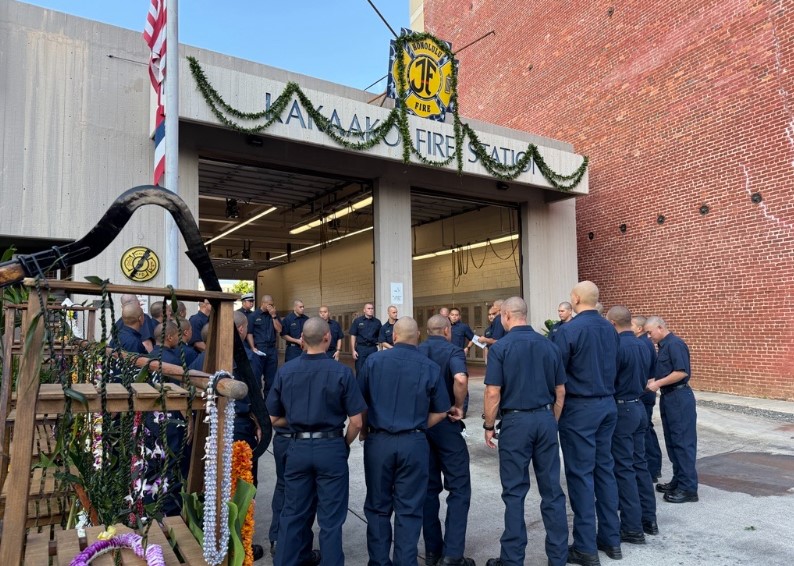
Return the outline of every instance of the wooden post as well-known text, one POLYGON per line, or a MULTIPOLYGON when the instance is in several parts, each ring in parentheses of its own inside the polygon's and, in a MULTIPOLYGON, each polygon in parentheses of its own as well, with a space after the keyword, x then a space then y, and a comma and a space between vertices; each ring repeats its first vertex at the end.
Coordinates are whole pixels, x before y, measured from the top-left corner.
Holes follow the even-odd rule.
POLYGON ((10 445, 6 422, 9 414, 11 403, 11 395, 13 380, 13 354, 15 317, 17 310, 13 307, 5 307, 5 324, 3 340, 2 384, 0 390, 0 489, 2 489, 7 474, 9 461, 8 449, 10 445))
POLYGON ((11 454, 9 474, 6 480, 15 488, 8 491, 4 520, 3 534, 0 540, 0 564, 7 566, 19 566, 25 541, 26 519, 27 515, 36 409, 38 397, 46 321, 46 313, 42 313, 38 293, 31 289, 24 328, 30 328, 34 323, 33 334, 29 343, 25 333, 21 338, 24 345, 27 341, 29 347, 24 348, 17 388, 16 420, 14 424, 14 438, 11 454), (35 320, 40 312, 41 316, 35 320))

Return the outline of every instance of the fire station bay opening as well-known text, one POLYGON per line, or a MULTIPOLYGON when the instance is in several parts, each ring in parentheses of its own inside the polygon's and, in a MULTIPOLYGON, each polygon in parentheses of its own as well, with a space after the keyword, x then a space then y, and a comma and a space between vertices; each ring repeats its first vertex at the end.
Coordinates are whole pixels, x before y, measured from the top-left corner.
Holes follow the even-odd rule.
MULTIPOLYGON (((530 305, 530 322, 537 327, 556 314, 556 307, 576 280, 575 211, 572 195, 479 176, 386 160, 362 153, 328 149, 265 136, 249 136, 221 129, 182 123, 180 129, 181 147, 180 177, 185 170, 197 172, 199 226, 219 278, 254 280, 257 308, 263 294, 272 294, 281 317, 292 311, 294 299, 304 302, 307 316, 314 316, 324 304, 346 332, 366 301, 375 303, 375 316, 386 321, 388 305, 396 305, 400 316, 412 315, 423 331, 428 318, 444 307, 459 307, 462 319, 479 335, 488 327, 488 307, 495 299, 522 294, 530 305)), ((468 355, 471 361, 483 360, 482 351, 473 347, 468 355)))

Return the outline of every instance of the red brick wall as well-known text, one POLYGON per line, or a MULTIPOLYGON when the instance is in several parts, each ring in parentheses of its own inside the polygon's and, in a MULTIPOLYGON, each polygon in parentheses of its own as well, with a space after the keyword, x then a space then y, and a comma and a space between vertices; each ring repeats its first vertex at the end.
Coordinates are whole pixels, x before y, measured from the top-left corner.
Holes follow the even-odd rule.
POLYGON ((497 34, 460 53, 460 107, 464 115, 574 143, 577 152, 590 156, 590 195, 576 201, 580 277, 597 282, 605 305, 625 304, 635 312, 660 315, 689 344, 693 358, 693 384, 696 388, 755 396, 794 399, 794 12, 787 2, 742 0, 638 1, 543 1, 425 0, 425 29, 461 47, 492 29, 497 34), (757 191, 764 197, 760 204, 751 203, 751 194, 757 191), (698 211, 704 203, 711 209, 705 216, 698 211), (664 225, 657 224, 657 215, 665 215, 664 225))

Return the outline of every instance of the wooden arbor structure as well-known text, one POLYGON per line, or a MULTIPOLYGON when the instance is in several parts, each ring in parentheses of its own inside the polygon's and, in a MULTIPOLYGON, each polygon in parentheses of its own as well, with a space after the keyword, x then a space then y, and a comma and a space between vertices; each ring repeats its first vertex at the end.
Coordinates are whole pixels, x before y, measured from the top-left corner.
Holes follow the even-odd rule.
MULTIPOLYGON (((14 340, 13 327, 5 333, 4 364, 13 354, 21 357, 14 391, 12 387, 11 370, 13 364, 8 360, 8 373, 4 370, 0 400, 0 444, 0 483, 4 484, 5 503, 0 542, 0 564, 11 566, 22 564, 48 565, 68 565, 87 543, 93 542, 103 527, 94 527, 86 530, 86 539, 80 539, 76 531, 55 529, 41 532, 28 531, 31 493, 40 498, 60 495, 47 492, 49 486, 55 492, 55 482, 47 483, 31 469, 34 456, 34 442, 40 443, 41 423, 51 421, 65 412, 67 392, 61 385, 41 385, 40 378, 43 357, 48 355, 42 303, 35 289, 41 287, 82 295, 102 295, 102 287, 89 283, 54 281, 44 282, 27 279, 23 282, 31 291, 27 306, 14 307, 22 316, 23 331, 18 342, 14 340), (32 485, 35 476, 40 485, 32 485)), ((233 346, 233 302, 238 295, 210 291, 176 290, 173 294, 178 300, 197 301, 209 300, 213 306, 204 369, 213 372, 217 369, 231 371, 233 346)), ((188 407, 188 391, 172 384, 157 386, 137 382, 127 388, 120 384, 108 384, 106 388, 106 407, 109 412, 128 411, 131 403, 134 411, 147 412, 164 409, 158 402, 163 395, 156 387, 166 387, 167 410, 187 411, 188 407)), ((180 517, 165 519, 162 531, 154 524, 149 533, 149 542, 161 545, 168 565, 204 565, 203 552, 180 517)), ((191 406, 199 414, 193 421, 193 438, 187 489, 188 493, 203 491, 203 456, 208 427, 203 421, 204 400, 196 396, 191 406)), ((227 398, 240 399, 248 393, 244 383, 225 378, 217 385, 219 417, 218 443, 221 443, 223 427, 233 425, 222 420, 227 398)), ((86 404, 71 403, 71 412, 100 412, 100 391, 91 384, 76 384, 72 387, 86 399, 86 404)), ((106 292, 171 297, 172 290, 130 286, 107 285, 106 292)), ((189 372, 190 382, 200 390, 206 389, 209 375, 201 372, 189 372)), ((182 368, 154 362, 151 368, 181 378, 184 374, 182 368)), ((145 564, 141 559, 123 552, 121 564, 145 564)), ((95 564, 113 564, 111 555, 96 559, 95 564)), ((218 446, 219 467, 223 450, 218 446)), ((216 510, 226 504, 219 501, 216 510)), ((58 307, 43 305, 46 310, 58 307)), ((150 361, 141 359, 139 366, 150 361)))

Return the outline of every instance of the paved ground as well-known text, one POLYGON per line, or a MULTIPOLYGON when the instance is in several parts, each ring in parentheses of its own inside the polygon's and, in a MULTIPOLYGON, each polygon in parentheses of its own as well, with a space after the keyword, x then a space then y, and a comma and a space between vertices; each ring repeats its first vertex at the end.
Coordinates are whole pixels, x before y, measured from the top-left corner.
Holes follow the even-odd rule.
MULTIPOLYGON (((667 504, 657 493, 660 536, 648 537, 646 546, 623 545, 623 566, 690 565, 724 566, 754 564, 789 566, 794 564, 794 403, 744 398, 698 391, 699 467, 701 481, 698 504, 667 504)), ((474 370, 471 385, 471 409, 467 419, 473 491, 467 541, 467 555, 483 566, 488 558, 498 556, 503 512, 498 475, 498 455, 484 445, 480 417, 483 391, 481 372, 474 370)), ((350 494, 349 511, 344 530, 346 563, 355 566, 367 565, 366 525, 362 514, 366 489, 363 472, 363 449, 355 442, 350 455, 350 494)), ((260 459, 256 542, 267 546, 267 529, 270 523, 270 498, 274 483, 273 457, 269 452, 260 459)), ((546 565, 543 547, 544 534, 539 512, 539 500, 534 484, 527 498, 526 517, 529 540, 525 564, 546 565)), ((664 461, 663 482, 670 478, 670 464, 664 461)), ((257 566, 273 564, 268 554, 257 566)), ((661 436, 661 425, 657 412, 654 420, 661 436)), ((612 562, 601 552, 602 565, 612 562)), ((418 550, 422 564, 423 549, 421 541, 418 550)))

